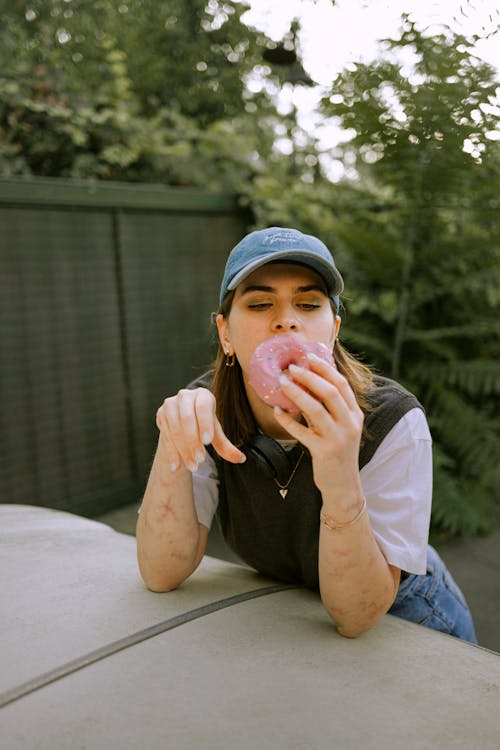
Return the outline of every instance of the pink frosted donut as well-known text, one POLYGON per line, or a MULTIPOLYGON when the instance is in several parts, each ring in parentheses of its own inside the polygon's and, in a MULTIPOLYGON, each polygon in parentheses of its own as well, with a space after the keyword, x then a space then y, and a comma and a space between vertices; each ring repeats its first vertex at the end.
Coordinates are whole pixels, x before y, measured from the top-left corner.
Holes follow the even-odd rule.
POLYGON ((296 414, 300 411, 292 401, 280 391, 280 378, 283 372, 292 364, 309 369, 308 353, 312 353, 329 363, 334 364, 332 353, 326 345, 318 342, 312 343, 299 338, 298 335, 289 333, 277 335, 261 343, 254 352, 249 363, 248 382, 264 402, 271 406, 277 406, 292 414, 296 414))

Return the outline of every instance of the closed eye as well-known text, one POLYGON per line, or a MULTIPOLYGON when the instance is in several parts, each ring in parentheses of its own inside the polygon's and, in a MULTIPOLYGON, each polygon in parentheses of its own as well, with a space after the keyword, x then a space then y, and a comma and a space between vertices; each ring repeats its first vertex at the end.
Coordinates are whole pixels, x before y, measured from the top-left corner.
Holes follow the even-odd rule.
MULTIPOLYGON (((312 302, 296 302, 296 307, 302 310, 307 311, 311 311, 316 310, 322 307, 322 303, 312 302)), ((272 306, 272 302, 268 301, 262 302, 252 302, 248 304, 248 309, 253 310, 266 310, 272 306)))
POLYGON ((272 305, 271 304, 270 302, 263 302, 259 303, 252 303, 248 304, 248 308, 252 310, 263 310, 268 308, 272 305))

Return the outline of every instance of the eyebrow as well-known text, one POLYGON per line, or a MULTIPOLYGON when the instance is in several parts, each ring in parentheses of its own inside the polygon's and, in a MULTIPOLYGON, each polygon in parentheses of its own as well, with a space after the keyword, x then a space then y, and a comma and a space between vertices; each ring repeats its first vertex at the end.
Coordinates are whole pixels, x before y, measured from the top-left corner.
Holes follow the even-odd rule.
MULTIPOLYGON (((258 291, 260 292, 273 293, 277 293, 277 289, 275 287, 263 285, 249 285, 244 287, 242 291, 242 295, 258 291)), ((308 285, 300 286, 295 288, 293 293, 305 293, 311 291, 318 291, 327 296, 326 288, 320 285, 316 284, 310 284, 308 285)))

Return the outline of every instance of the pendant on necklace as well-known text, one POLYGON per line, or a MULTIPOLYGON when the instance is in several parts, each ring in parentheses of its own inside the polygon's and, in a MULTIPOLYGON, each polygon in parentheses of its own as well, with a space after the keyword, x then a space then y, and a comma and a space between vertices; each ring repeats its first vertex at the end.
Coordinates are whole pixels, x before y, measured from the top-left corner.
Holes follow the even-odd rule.
POLYGON ((298 459, 287 481, 284 485, 280 484, 275 476, 274 481, 277 486, 282 499, 285 499, 288 493, 288 489, 296 473, 300 463, 304 455, 304 450, 302 450, 298 459))

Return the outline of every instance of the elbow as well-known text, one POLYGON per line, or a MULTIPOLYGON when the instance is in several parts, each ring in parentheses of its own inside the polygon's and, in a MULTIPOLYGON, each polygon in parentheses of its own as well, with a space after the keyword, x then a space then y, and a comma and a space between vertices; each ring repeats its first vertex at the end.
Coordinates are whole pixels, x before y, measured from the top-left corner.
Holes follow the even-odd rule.
POLYGON ((154 593, 165 593, 176 590, 182 583, 184 579, 180 580, 171 580, 167 578, 159 578, 152 576, 141 574, 145 585, 148 590, 154 593))
POLYGON ((138 565, 141 576, 145 585, 151 592, 158 593, 164 593, 172 591, 180 587, 183 582, 195 571, 199 561, 188 560, 183 557, 181 566, 175 561, 159 566, 155 560, 151 560, 138 554, 138 565))
POLYGON ((385 609, 370 612, 369 616, 366 616, 366 613, 349 613, 348 616, 345 612, 333 611, 326 608, 329 615, 333 621, 337 631, 340 636, 351 639, 357 638, 373 628, 383 617, 386 612, 385 609))
POLYGON ((148 590, 154 593, 166 593, 177 589, 188 576, 176 574, 173 570, 167 570, 159 571, 154 569, 154 566, 149 566, 140 560, 138 565, 140 574, 145 585, 148 590))
POLYGON ((357 638, 362 635, 373 627, 373 625, 366 626, 362 627, 358 626, 343 626, 336 623, 336 629, 339 635, 345 638, 352 639, 357 638))
POLYGON ((147 588, 154 593, 165 593, 177 589, 197 568, 202 558, 202 552, 196 550, 179 552, 173 551, 167 556, 163 555, 151 554, 145 546, 137 545, 137 560, 140 573, 147 588))
POLYGON ((153 593, 167 593, 175 590, 179 586, 161 585, 157 585, 153 583, 149 583, 145 581, 145 585, 148 590, 153 593))

